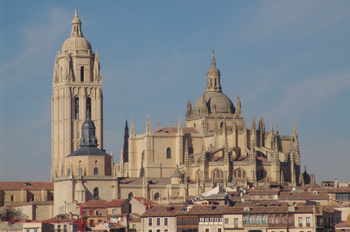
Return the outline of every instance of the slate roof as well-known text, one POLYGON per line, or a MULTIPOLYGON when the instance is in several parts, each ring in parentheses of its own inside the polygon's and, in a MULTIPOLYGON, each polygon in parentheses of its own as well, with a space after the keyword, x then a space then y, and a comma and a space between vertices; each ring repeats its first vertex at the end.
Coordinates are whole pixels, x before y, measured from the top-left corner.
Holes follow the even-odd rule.
POLYGON ((68 157, 75 156, 95 155, 98 156, 111 156, 102 150, 95 147, 87 146, 83 146, 69 155, 68 156, 68 157))
POLYGON ((40 190, 44 189, 48 190, 52 190, 54 189, 54 185, 53 182, 27 182, 9 181, 0 181, 0 190, 20 190, 24 189, 27 190, 40 190))

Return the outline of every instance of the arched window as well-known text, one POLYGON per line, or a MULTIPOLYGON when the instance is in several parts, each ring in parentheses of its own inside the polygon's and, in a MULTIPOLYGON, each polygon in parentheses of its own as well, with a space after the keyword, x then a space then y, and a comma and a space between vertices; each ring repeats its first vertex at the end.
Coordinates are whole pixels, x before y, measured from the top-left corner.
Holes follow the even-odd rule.
POLYGON ((220 123, 220 128, 224 127, 223 126, 223 122, 220 123))
POLYGON ((91 120, 91 98, 87 98, 86 101, 86 109, 87 113, 86 111, 86 116, 88 116, 89 114, 91 120))
POLYGON ((82 168, 79 168, 78 170, 78 174, 81 175, 82 175, 82 168))
POLYGON ((154 196, 154 200, 156 201, 159 200, 159 193, 157 192, 154 196))
POLYGON ((69 168, 67 171, 67 176, 69 176, 71 171, 69 168))
POLYGON ((79 119, 79 98, 75 98, 75 119, 79 119))
POLYGON ((194 128, 196 128, 196 124, 194 122, 194 128))
POLYGON ((223 171, 222 171, 219 169, 214 169, 212 172, 214 178, 223 178, 223 171))
POLYGON ((212 79, 210 79, 210 86, 211 88, 213 84, 212 83, 212 79))
POLYGON ((193 154, 194 150, 193 152, 193 147, 189 147, 188 149, 188 153, 191 154, 193 154))
POLYGON ((215 79, 215 88, 217 85, 217 79, 215 79))
POLYGON ((131 202, 131 200, 133 197, 133 193, 131 191, 128 195, 129 202, 130 200, 131 202))
POLYGON ((94 169, 94 175, 98 175, 98 168, 96 166, 94 169))
POLYGON ((220 170, 219 169, 215 172, 217 173, 216 175, 219 179, 220 175, 220 170))
POLYGON ((82 66, 80 71, 81 81, 84 81, 84 67, 82 66))
POLYGON ((94 187, 93 194, 94 199, 95 198, 99 198, 99 191, 97 187, 95 189, 94 187))
POLYGON ((171 149, 169 148, 168 147, 166 151, 167 159, 171 159, 171 149))
POLYGON ((14 200, 14 195, 11 195, 11 202, 15 201, 14 200))
POLYGON ((241 169, 238 169, 238 177, 241 178, 241 169))

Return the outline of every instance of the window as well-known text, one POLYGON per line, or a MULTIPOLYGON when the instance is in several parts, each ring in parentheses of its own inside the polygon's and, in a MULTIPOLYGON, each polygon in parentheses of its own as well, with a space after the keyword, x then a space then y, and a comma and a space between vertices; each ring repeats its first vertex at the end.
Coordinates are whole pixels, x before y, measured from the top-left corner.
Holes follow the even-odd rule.
POLYGON ((221 232, 223 230, 220 228, 218 228, 218 232, 221 232))
POLYGON ((182 225, 187 225, 187 220, 186 219, 188 218, 184 217, 182 219, 182 225))
POLYGON ((188 217, 188 225, 193 225, 193 221, 192 220, 193 218, 192 217, 188 217))
POLYGON ((79 119, 79 98, 75 98, 75 119, 79 119))
MULTIPOLYGON (((67 225, 64 225, 64 232, 67 232, 67 225)), ((36 232, 38 231, 33 231, 36 232)))
POLYGON ((67 172, 67 176, 71 175, 70 174, 70 171, 72 170, 68 169, 67 172))
POLYGON ((195 217, 193 219, 193 225, 198 225, 198 219, 199 218, 195 217))
POLYGON ((268 223, 268 215, 266 214, 264 214, 262 220, 262 224, 267 225, 268 223))
POLYGON ((14 195, 11 195, 11 202, 15 201, 14 200, 14 195))
POLYGON ((160 218, 157 218, 157 226, 160 226, 160 218))
POLYGON ((229 224, 229 218, 225 218, 225 224, 229 224))
POLYGON ((159 200, 159 193, 157 192, 154 196, 154 200, 156 201, 159 200))
POLYGON ((310 217, 306 217, 306 226, 309 227, 310 227, 310 217))
POLYGON ((133 224, 133 229, 136 229, 136 224, 133 224))
POLYGON ((94 175, 98 175, 98 168, 96 166, 94 169, 94 175))
POLYGON ((27 228, 26 232, 30 232, 29 228, 28 230, 27 228))
POLYGON ((94 226, 94 220, 90 220, 90 224, 89 222, 91 228, 92 227, 94 226))
MULTIPOLYGON (((57 231, 60 232, 61 230, 61 225, 58 225, 57 227, 57 231)), ((30 231, 28 230, 27 230, 28 232, 30 231)))
POLYGON ((149 229, 149 232, 152 232, 152 229, 149 229))
POLYGON ((304 226, 302 224, 302 217, 299 217, 298 220, 299 227, 300 227, 304 226))
MULTIPOLYGON (((195 153, 194 152, 193 147, 189 147, 188 149, 188 153, 191 154, 195 153)), ((194 127, 195 127, 195 126, 194 125, 194 127)))
POLYGON ((152 226, 152 218, 149 218, 149 226, 152 226))
POLYGON ((336 194, 336 200, 342 200, 342 194, 336 194))
POLYGON ((84 68, 82 65, 80 72, 81 81, 84 81, 84 68))
POLYGON ((234 226, 237 227, 238 227, 238 218, 234 218, 234 226))
POLYGON ((167 157, 167 159, 171 159, 171 149, 169 148, 168 147, 166 151, 167 157))
POLYGON ((34 228, 34 232, 37 232, 39 230, 35 229, 34 228))
POLYGON ((181 219, 182 221, 181 217, 178 217, 177 220, 177 225, 181 225, 181 219))
POLYGON ((164 229, 164 232, 168 232, 168 229, 164 229))
POLYGON ((102 224, 102 220, 100 218, 98 221, 98 224, 102 224))
POLYGON ((248 217, 248 215, 244 215, 243 218, 243 225, 245 225, 249 224, 248 217))
POLYGON ((95 189, 94 187, 93 194, 94 199, 95 198, 99 198, 99 191, 97 187, 95 189))
POLYGON ((168 226, 168 218, 164 218, 164 226, 168 226))
POLYGON ((116 209, 112 209, 112 213, 115 214, 116 214, 116 209))
POLYGON ((88 116, 91 120, 91 98, 87 98, 86 103, 86 116, 88 119, 88 116))
POLYGON ((157 229, 156 232, 161 232, 161 230, 159 229, 157 229))
POLYGON ((239 168, 238 173, 238 177, 241 178, 241 170, 239 168))

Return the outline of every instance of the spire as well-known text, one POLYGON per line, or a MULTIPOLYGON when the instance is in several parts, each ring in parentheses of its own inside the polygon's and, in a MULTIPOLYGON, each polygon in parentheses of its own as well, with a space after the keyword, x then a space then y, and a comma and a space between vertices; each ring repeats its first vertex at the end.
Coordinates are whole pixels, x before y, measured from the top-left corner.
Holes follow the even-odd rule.
POLYGON ((202 152, 205 152, 205 144, 204 139, 203 137, 202 144, 202 152))
POLYGON ((244 114, 243 124, 243 128, 246 129, 246 118, 244 114))
POLYGON ((255 115, 253 115, 252 128, 253 131, 256 131, 256 124, 255 119, 255 115))
POLYGON ((183 130, 182 125, 181 116, 179 116, 178 127, 178 134, 181 135, 183 134, 183 130))
POLYGON ((215 51, 213 49, 212 51, 212 56, 211 65, 212 67, 216 67, 216 66, 215 53, 214 55, 215 51))
POLYGON ((221 92, 220 76, 220 72, 218 68, 216 66, 216 62, 214 53, 214 49, 212 52, 211 67, 208 69, 207 74, 207 82, 206 91, 210 91, 221 92))
POLYGON ((131 122, 130 137, 135 137, 136 136, 135 131, 134 123, 134 119, 133 118, 131 122))
POLYGON ((226 116, 224 116, 223 123, 223 139, 224 147, 228 148, 227 133, 226 120, 226 116))
POLYGON ((236 114, 235 118, 238 119, 240 124, 241 124, 242 116, 241 103, 239 93, 238 91, 237 96, 236 105, 235 116, 236 114))
POLYGON ((189 98, 187 102, 186 117, 191 115, 192 107, 191 106, 191 102, 189 98))
POLYGON ((152 132, 150 121, 150 118, 148 114, 147 121, 146 130, 146 134, 151 134, 152 132))
POLYGON ((160 129, 160 123, 158 119, 157 124, 157 130, 160 129))
POLYGON ((273 136, 274 134, 273 128, 273 124, 271 122, 270 127, 270 135, 273 136))
POLYGON ((296 121, 294 121, 293 134, 293 136, 297 136, 298 135, 297 128, 296 121))
POLYGON ((71 24, 72 24, 71 38, 73 36, 83 37, 83 34, 81 30, 81 24, 82 24, 80 19, 79 18, 77 8, 75 8, 75 12, 74 19, 73 19, 71 24))
POLYGON ((187 140, 185 140, 185 165, 189 165, 190 163, 189 157, 188 144, 187 140))
POLYGON ((123 160, 126 162, 128 162, 128 145, 129 131, 127 119, 125 123, 124 136, 123 152, 123 154, 122 152, 123 160))
POLYGON ((274 133, 279 134, 278 122, 277 124, 276 122, 276 132, 274 133))
POLYGON ((173 127, 173 124, 171 119, 170 123, 170 127, 173 127))

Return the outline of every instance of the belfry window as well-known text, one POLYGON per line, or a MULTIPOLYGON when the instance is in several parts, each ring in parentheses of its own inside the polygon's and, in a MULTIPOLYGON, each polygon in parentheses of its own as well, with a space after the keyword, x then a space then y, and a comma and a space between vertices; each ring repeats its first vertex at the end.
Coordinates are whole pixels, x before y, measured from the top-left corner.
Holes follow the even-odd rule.
POLYGON ((211 88, 213 84, 212 83, 212 79, 210 79, 210 86, 211 88))
POLYGON ((159 198, 159 193, 157 192, 154 196, 154 200, 157 201, 159 198))
POLYGON ((89 114, 90 118, 91 118, 91 98, 87 98, 86 103, 86 108, 87 106, 86 111, 87 111, 86 113, 87 115, 86 116, 87 118, 89 114))
POLYGON ((99 191, 97 187, 95 189, 94 187, 93 194, 94 199, 95 198, 99 198, 99 191))
POLYGON ((98 175, 98 168, 96 166, 94 169, 94 175, 98 175))
POLYGON ((79 98, 75 98, 75 119, 79 119, 79 98))
POLYGON ((81 81, 84 81, 84 68, 82 65, 80 72, 81 81))
POLYGON ((169 148, 168 147, 166 151, 167 159, 171 159, 171 149, 169 148))
POLYGON ((215 78, 215 88, 217 85, 217 80, 215 78))

